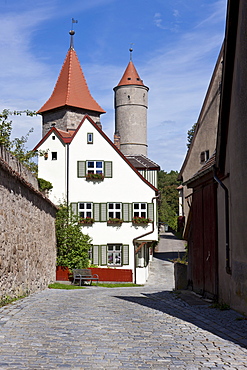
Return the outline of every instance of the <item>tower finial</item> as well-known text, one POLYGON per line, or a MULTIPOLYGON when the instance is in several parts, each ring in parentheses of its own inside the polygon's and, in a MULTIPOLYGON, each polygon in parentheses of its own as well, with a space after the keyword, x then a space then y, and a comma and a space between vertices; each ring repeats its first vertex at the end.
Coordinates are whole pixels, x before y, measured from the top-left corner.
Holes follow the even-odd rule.
POLYGON ((135 45, 132 43, 130 45, 130 50, 129 48, 130 54, 130 61, 132 61, 132 57, 133 47, 132 49, 131 45, 135 45))
POLYGON ((75 31, 73 29, 73 25, 74 23, 78 23, 78 21, 73 18, 72 19, 72 26, 70 32, 69 30, 70 37, 71 35, 70 42, 70 49, 74 49, 74 42, 73 37, 75 33, 75 31))

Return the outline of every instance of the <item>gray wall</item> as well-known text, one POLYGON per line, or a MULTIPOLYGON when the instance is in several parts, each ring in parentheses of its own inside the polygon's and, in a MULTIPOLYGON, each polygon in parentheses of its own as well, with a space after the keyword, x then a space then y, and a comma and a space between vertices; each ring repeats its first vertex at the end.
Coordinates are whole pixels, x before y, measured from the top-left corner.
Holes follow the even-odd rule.
POLYGON ((55 216, 56 212, 55 206, 37 190, 37 180, 18 161, 0 146, 0 298, 5 295, 12 296, 17 296, 26 293, 31 293, 46 288, 49 283, 55 280, 56 262, 55 216))

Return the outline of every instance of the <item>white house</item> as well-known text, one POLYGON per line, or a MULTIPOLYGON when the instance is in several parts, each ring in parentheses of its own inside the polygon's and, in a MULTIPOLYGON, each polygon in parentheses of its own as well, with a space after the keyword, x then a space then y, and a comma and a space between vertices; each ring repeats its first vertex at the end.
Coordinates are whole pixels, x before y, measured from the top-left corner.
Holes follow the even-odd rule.
POLYGON ((90 94, 74 48, 71 46, 67 55, 54 90, 50 98, 39 111, 43 118, 43 138, 34 149, 43 151, 47 154, 39 159, 38 166, 39 176, 51 182, 53 186, 49 198, 56 204, 66 201, 71 207, 74 213, 80 215, 82 232, 90 235, 92 239, 91 263, 102 267, 111 267, 119 269, 131 269, 133 274, 133 281, 140 284, 147 280, 149 267, 150 247, 154 241, 158 241, 157 213, 158 191, 156 187, 158 166, 142 154, 132 155, 127 158, 107 136, 102 130, 99 117, 104 111, 95 101, 90 94))

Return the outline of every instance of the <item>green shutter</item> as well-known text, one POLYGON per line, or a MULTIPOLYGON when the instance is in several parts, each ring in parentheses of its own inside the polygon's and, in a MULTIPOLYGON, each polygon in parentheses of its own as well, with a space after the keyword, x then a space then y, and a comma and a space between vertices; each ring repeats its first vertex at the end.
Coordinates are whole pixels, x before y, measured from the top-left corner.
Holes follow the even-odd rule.
POLYGON ((94 203, 93 206, 93 217, 96 222, 100 221, 100 204, 98 203, 94 203))
POLYGON ((132 220, 132 205, 128 203, 123 203, 122 206, 122 215, 123 221, 127 222, 132 220))
POLYGON ((77 177, 81 178, 86 176, 86 162, 84 161, 78 161, 77 164, 77 177))
POLYGON ((108 161, 105 161, 104 164, 104 177, 108 178, 112 178, 112 162, 108 161))
POLYGON ((152 203, 148 203, 148 218, 150 218, 153 222, 154 220, 154 204, 152 203))
POLYGON ((71 210, 71 211, 74 215, 78 215, 78 203, 72 203, 70 204, 71 210))
POLYGON ((105 203, 101 203, 100 206, 100 212, 101 218, 100 216, 100 221, 107 221, 107 204, 105 203))
POLYGON ((122 265, 129 265, 129 245, 123 245, 122 248, 122 265))
POLYGON ((107 265, 107 245, 101 245, 100 248, 100 265, 104 266, 107 265))
POLYGON ((92 252, 93 259, 92 263, 95 265, 99 265, 99 246, 97 245, 93 245, 93 254, 92 252))

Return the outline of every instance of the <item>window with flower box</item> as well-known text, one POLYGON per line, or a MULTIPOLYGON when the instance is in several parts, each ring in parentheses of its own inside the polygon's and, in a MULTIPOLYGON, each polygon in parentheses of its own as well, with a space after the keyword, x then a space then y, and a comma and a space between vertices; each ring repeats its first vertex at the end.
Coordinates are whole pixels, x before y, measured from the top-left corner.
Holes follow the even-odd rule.
POLYGON ((118 266, 129 265, 129 245, 125 244, 109 244, 105 245, 94 245, 92 246, 91 255, 92 258, 91 263, 95 265, 102 266, 118 266))
POLYGON ((80 178, 84 178, 82 177, 88 178, 92 178, 98 179, 103 178, 111 178, 112 176, 112 162, 108 161, 96 160, 88 160, 84 161, 78 161, 77 164, 77 177, 80 178))
POLYGON ((82 203, 78 203, 78 211, 80 218, 93 218, 93 205, 92 203, 84 202, 82 203))

